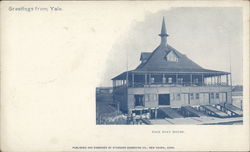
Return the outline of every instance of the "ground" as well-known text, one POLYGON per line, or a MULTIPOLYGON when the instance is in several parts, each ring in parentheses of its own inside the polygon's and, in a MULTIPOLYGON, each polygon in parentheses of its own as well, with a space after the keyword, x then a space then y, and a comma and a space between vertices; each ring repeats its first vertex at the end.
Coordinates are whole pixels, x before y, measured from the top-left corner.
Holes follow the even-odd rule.
POLYGON ((114 103, 113 104, 112 94, 98 94, 96 98, 97 99, 96 106, 96 123, 99 124, 127 124, 127 119, 125 115, 118 111, 114 103))

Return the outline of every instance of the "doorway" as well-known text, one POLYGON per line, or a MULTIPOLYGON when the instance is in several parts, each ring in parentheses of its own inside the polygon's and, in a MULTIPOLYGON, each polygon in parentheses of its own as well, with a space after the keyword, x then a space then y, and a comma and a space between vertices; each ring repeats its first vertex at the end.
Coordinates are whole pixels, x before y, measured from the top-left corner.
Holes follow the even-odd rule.
POLYGON ((135 98, 135 104, 133 105, 138 106, 144 106, 144 95, 136 95, 134 96, 135 98))
POLYGON ((159 105, 170 105, 170 94, 159 94, 159 96, 158 101, 159 105))

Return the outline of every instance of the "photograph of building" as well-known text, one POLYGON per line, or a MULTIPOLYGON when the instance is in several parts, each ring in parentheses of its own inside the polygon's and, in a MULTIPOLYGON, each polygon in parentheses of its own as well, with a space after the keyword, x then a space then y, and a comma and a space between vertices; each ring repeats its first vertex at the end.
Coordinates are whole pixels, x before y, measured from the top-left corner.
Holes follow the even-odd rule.
MULTIPOLYGON (((134 70, 125 71, 118 75, 112 78, 113 84, 112 94, 110 92, 109 97, 112 101, 114 114, 115 113, 124 115, 120 118, 126 119, 125 124, 241 124, 243 115, 242 108, 236 107, 232 102, 232 86, 231 73, 227 71, 219 71, 211 69, 207 69, 202 67, 193 61, 181 52, 172 47, 167 40, 169 35, 163 18, 159 35, 160 39, 160 44, 151 52, 141 52, 140 63, 134 70)), ((106 124, 98 120, 97 124, 106 124)))

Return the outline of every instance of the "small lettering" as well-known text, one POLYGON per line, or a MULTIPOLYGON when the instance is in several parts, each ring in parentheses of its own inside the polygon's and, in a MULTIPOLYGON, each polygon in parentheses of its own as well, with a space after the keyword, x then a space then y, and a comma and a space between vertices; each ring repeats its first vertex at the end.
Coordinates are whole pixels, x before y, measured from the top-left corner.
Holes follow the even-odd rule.
POLYGON ((58 12, 63 10, 62 8, 57 6, 43 7, 37 7, 39 6, 31 7, 23 7, 25 6, 19 7, 15 7, 9 6, 8 9, 8 11, 13 12, 50 12, 48 11, 58 12))

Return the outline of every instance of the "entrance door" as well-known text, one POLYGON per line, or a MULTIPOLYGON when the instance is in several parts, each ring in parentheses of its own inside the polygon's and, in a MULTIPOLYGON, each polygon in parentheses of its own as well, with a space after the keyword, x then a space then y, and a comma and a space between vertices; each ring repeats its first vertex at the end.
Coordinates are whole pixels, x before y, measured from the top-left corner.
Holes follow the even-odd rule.
POLYGON ((133 105, 138 106, 144 106, 144 102, 143 101, 144 95, 136 95, 134 96, 135 98, 135 104, 133 105))
POLYGON ((189 101, 189 95, 190 94, 186 93, 184 95, 183 93, 184 99, 184 105, 186 105, 190 104, 189 101))
POLYGON ((158 100, 159 105, 170 105, 170 94, 159 94, 159 99, 158 97, 159 102, 158 100))

